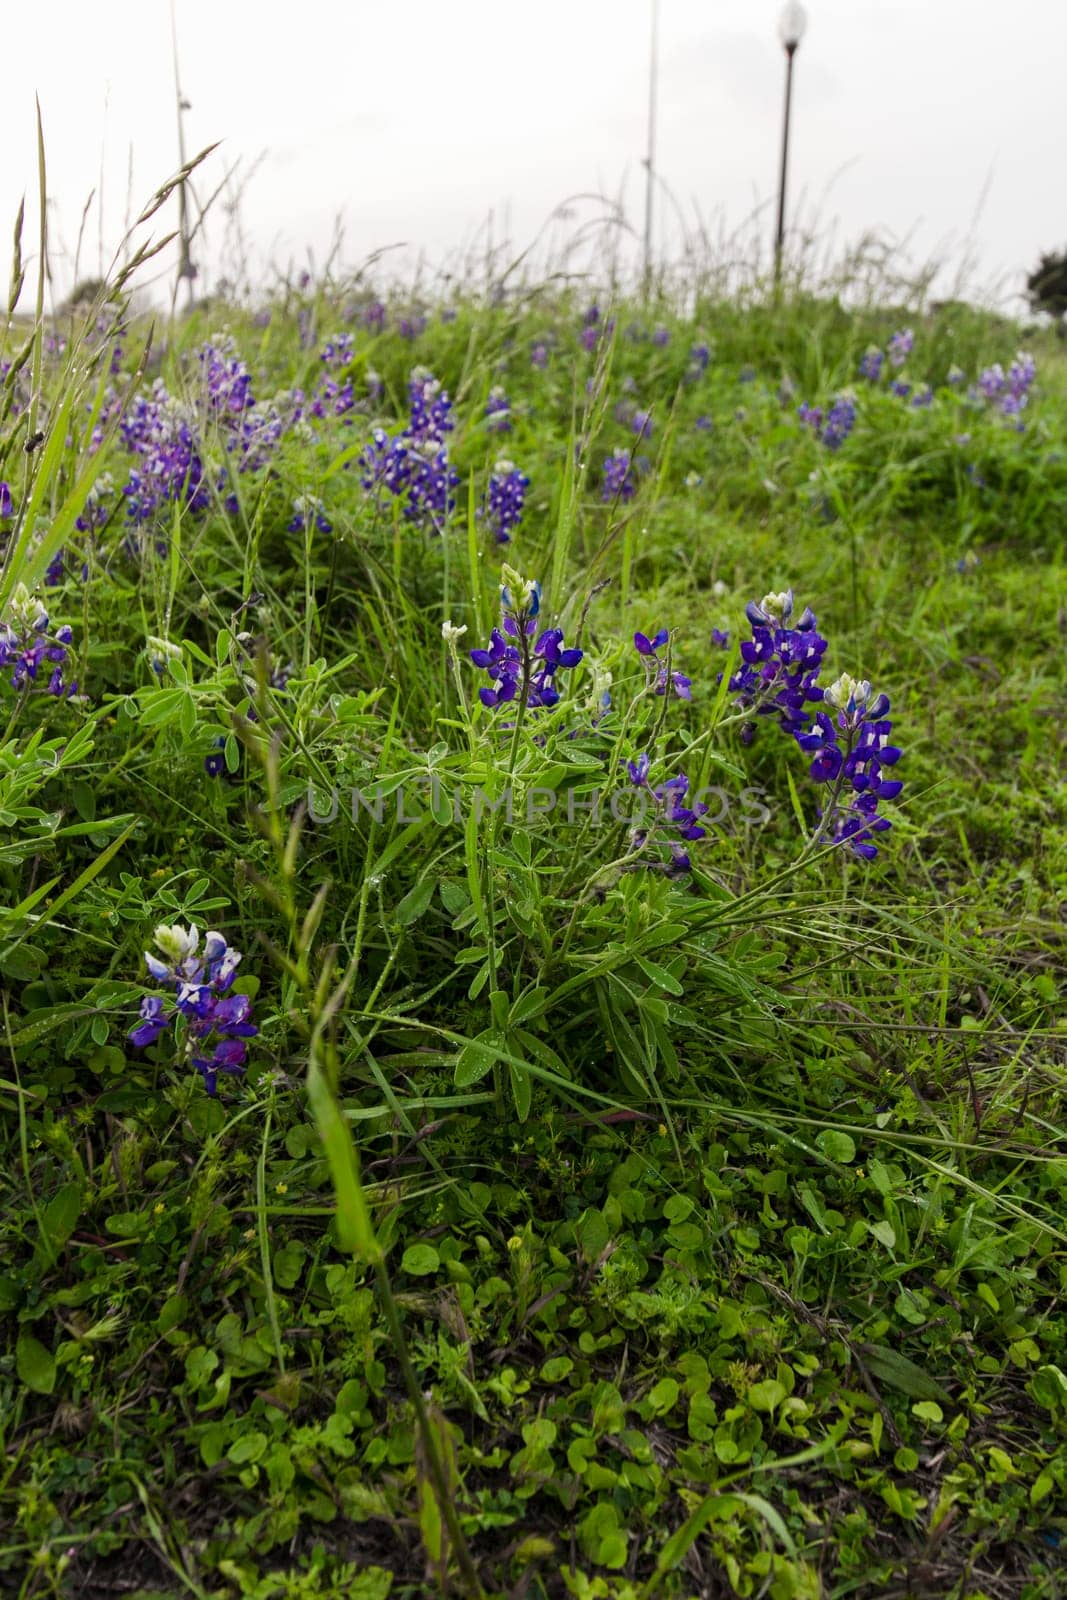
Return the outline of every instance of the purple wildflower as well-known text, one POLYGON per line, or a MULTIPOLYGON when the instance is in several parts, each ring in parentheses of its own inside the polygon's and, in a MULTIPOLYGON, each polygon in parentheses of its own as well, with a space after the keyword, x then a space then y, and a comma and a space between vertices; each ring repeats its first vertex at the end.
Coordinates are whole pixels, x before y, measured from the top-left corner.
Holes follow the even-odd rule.
POLYGON ((293 502, 293 514, 287 526, 289 532, 305 532, 311 523, 320 533, 331 533, 333 525, 326 516, 323 502, 317 496, 305 495, 296 498, 293 502))
POLYGON ((823 703, 832 709, 817 711, 809 729, 796 735, 799 747, 814 755, 810 771, 815 782, 831 784, 830 798, 820 814, 819 834, 845 846, 861 858, 872 859, 878 854, 873 836, 892 827, 889 820, 878 815, 878 802, 896 798, 903 786, 901 780, 884 776, 884 769, 894 767, 901 755, 900 749, 890 743, 892 724, 888 719, 889 699, 883 693, 872 698, 870 683, 843 675, 822 693, 823 703))
POLYGON ((888 353, 890 365, 896 369, 901 368, 905 363, 914 346, 914 338, 913 331, 908 327, 893 334, 888 342, 888 353))
POLYGON ((526 492, 531 481, 509 460, 501 459, 496 462, 489 482, 486 500, 486 513, 489 524, 498 543, 507 543, 522 518, 526 492))
POLYGON ((41 667, 50 664, 51 670, 46 687, 48 693, 57 697, 69 698, 77 692, 77 682, 66 683, 63 673, 73 635, 70 626, 63 626, 51 633, 49 615, 40 600, 29 591, 23 583, 14 587, 0 622, 0 672, 11 668, 10 684, 16 691, 36 685, 41 667))
POLYGON ((632 469, 633 464, 631 452, 626 449, 616 449, 605 461, 603 471, 602 499, 606 504, 617 500, 626 501, 632 500, 637 490, 632 469))
POLYGON ((352 334, 342 333, 324 342, 320 350, 320 360, 327 366, 343 366, 352 360, 354 343, 352 334))
POLYGON ((512 428, 509 401, 503 388, 498 386, 491 389, 486 404, 485 412, 488 432, 502 434, 510 432, 512 428))
POLYGON ((859 374, 873 383, 878 382, 885 357, 883 351, 875 346, 870 346, 861 359, 859 365, 859 374))
POLYGON ((208 1095, 216 1095, 218 1072, 234 1075, 243 1073, 247 1052, 246 1040, 257 1035, 258 1029, 251 1019, 251 1002, 248 996, 230 993, 242 957, 218 931, 207 931, 202 952, 198 928, 162 925, 155 930, 155 944, 165 959, 146 951, 144 958, 151 976, 174 993, 173 1009, 168 1010, 163 996, 146 995, 141 1003, 141 1023, 129 1032, 130 1042, 139 1049, 153 1044, 181 1016, 185 1057, 201 1072, 208 1095))
POLYGON ((666 660, 659 661, 659 651, 669 644, 669 629, 663 628, 650 638, 642 632, 636 632, 633 637, 634 647, 644 660, 647 678, 650 683, 655 675, 655 694, 664 695, 670 685, 680 699, 691 700, 691 679, 680 672, 671 671, 668 679, 668 668, 666 660))
POLYGON ((636 762, 628 761, 626 767, 630 781, 643 798, 642 815, 631 836, 631 849, 642 850, 650 839, 668 845, 670 860, 658 865, 671 877, 681 876, 690 870, 691 862, 686 845, 704 838, 707 830, 697 821, 708 809, 705 803, 696 800, 691 807, 685 804, 688 792, 688 778, 680 773, 654 789, 648 782, 651 761, 647 752, 643 752, 636 762), (653 818, 649 820, 646 809, 649 801, 653 806, 653 818))

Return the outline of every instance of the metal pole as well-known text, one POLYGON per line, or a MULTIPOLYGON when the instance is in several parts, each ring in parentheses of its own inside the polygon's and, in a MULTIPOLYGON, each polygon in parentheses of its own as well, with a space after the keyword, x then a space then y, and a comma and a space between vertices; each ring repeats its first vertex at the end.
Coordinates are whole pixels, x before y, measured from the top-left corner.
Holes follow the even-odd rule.
MULTIPOLYGON (((186 179, 178 185, 179 222, 179 253, 178 280, 185 279, 190 307, 193 300, 193 280, 196 275, 196 269, 191 257, 186 186, 186 179)), ((170 9, 172 48, 179 155, 180 166, 184 169, 186 161, 183 114, 187 106, 183 96, 180 83, 175 5, 175 0, 171 0, 170 9)))
POLYGON ((774 261, 774 283, 776 288, 780 287, 784 241, 787 173, 791 114, 791 100, 793 61, 797 44, 786 45, 787 65, 779 189, 774 261))
POLYGON ((646 189, 643 264, 643 292, 646 299, 650 291, 652 275, 652 244, 655 146, 657 103, 659 0, 652 0, 652 22, 649 87, 647 154, 645 161, 646 171, 646 189))

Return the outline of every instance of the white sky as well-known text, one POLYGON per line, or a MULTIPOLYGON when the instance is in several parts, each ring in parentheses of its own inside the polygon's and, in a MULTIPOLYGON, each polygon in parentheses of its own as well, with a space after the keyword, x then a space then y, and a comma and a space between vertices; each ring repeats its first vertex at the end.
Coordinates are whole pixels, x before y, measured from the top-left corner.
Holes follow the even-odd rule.
MULTIPOLYGON (((244 195, 241 218, 259 264, 324 257, 338 215, 344 226, 344 261, 355 265, 374 248, 403 241, 435 261, 476 239, 492 209, 495 233, 528 244, 556 204, 577 191, 621 192, 637 232, 642 222, 650 0, 323 0, 287 1, 175 0, 189 151, 224 140, 199 186, 203 197, 239 157, 245 169, 264 155, 244 195)), ((913 255, 959 255, 970 236, 984 283, 1001 281, 1001 298, 1017 288, 1042 249, 1067 244, 1067 208, 1062 201, 1062 107, 1067 55, 1067 6, 1054 0, 810 0, 808 32, 797 56, 790 195, 800 215, 845 242, 874 227, 912 243, 913 255)), ((5 7, 5 88, 0 100, 0 238, 25 191, 30 211, 37 184, 33 92, 42 100, 54 228, 72 252, 83 202, 103 177, 105 243, 110 251, 122 230, 131 161, 135 209, 177 166, 168 0, 43 0, 5 7)), ((715 231, 738 228, 759 204, 765 239, 772 231, 785 59, 775 33, 780 0, 661 0, 658 171, 692 220, 697 207, 715 231)), ((93 211, 83 252, 82 275, 98 271, 99 220, 93 211)), ((660 203, 659 246, 669 250, 666 203, 660 203)), ((68 287, 70 267, 57 262, 57 286, 68 287)), ((211 226, 216 249, 222 237, 221 216, 211 226)))

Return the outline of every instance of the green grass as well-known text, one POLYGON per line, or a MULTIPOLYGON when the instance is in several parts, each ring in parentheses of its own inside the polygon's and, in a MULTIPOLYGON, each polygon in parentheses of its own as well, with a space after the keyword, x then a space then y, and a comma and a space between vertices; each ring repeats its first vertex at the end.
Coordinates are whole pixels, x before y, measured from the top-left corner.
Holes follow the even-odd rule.
POLYGON ((1067 1522, 1067 1268, 1064 981, 1067 402, 1062 351, 1037 334, 1038 384, 1022 431, 947 378, 1013 357, 1021 332, 975 311, 850 313, 831 300, 613 307, 617 334, 591 355, 579 347, 582 305, 547 293, 491 306, 469 298, 412 341, 363 329, 348 291, 283 294, 264 318, 218 305, 173 325, 142 361, 146 329, 128 329, 122 377, 108 384, 109 338, 41 359, 43 444, 25 453, 27 371, 8 374, 0 459, 15 500, 0 597, 65 551, 62 584, 41 590, 53 622, 72 625, 83 697, 65 702, 2 685, 0 971, 4 1052, 0 1591, 16 1596, 368 1597, 477 1592, 493 1596, 1049 1597, 1060 1595, 1067 1522), (874 863, 804 848, 820 798, 801 752, 768 718, 750 746, 717 675, 734 666, 747 601, 792 586, 829 641, 825 682, 848 670, 890 693, 905 787, 874 863), (146 1051, 130 1046, 154 927, 189 920, 229 938, 260 1027, 246 1071, 211 1099, 168 1035, 146 1051), (319 382, 321 340, 350 330, 356 410, 289 430, 260 469, 219 481, 235 458, 204 406, 195 353, 224 321, 261 397, 319 382), (441 538, 362 491, 359 458, 372 422, 400 427, 412 365, 429 367, 454 398, 458 508, 441 538), (486 642, 504 559, 544 584, 544 615, 586 651, 550 718, 485 711, 465 649, 486 642), (647 747, 667 773, 722 786, 730 806, 676 882, 633 854, 625 823, 597 827, 565 812, 647 747), (130 540, 118 491, 132 467, 117 425, 157 373, 187 405, 205 466, 206 507, 167 506, 146 537, 130 540), (908 377, 935 389, 926 409, 855 378, 859 356, 906 322, 916 330, 908 377), (532 478, 523 527, 502 551, 477 517, 490 464, 503 453, 532 478), (613 409, 628 394, 654 418, 635 501, 601 502, 602 460, 635 439, 613 409), (667 625, 692 703, 648 695, 631 637, 667 625), (857 393, 856 431, 832 454, 795 420, 800 400, 826 405, 844 387, 857 393), (72 526, 98 473, 114 474, 109 525, 89 537, 72 526), (333 532, 289 530, 294 497, 320 496, 333 532), (497 382, 512 399, 513 433, 486 434, 484 399, 497 382), (444 620, 469 628, 454 667, 440 633, 444 620), (687 373, 698 338, 714 350, 706 374, 687 373), (526 797, 547 790, 556 811, 527 819, 526 797), (478 807, 512 786, 517 816, 478 807), (385 790, 380 817, 346 796, 385 790), (592 723, 609 672, 613 711, 592 723), (765 821, 739 797, 758 786, 765 821))

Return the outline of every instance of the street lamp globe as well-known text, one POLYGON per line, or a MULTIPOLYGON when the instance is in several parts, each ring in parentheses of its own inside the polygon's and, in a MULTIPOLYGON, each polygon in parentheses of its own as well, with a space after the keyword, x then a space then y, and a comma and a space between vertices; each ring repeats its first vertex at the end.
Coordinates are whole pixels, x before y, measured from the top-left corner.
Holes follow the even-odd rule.
POLYGON ((787 52, 792 53, 798 47, 806 28, 807 16, 803 6, 796 0, 788 0, 779 17, 778 30, 780 39, 787 52))

